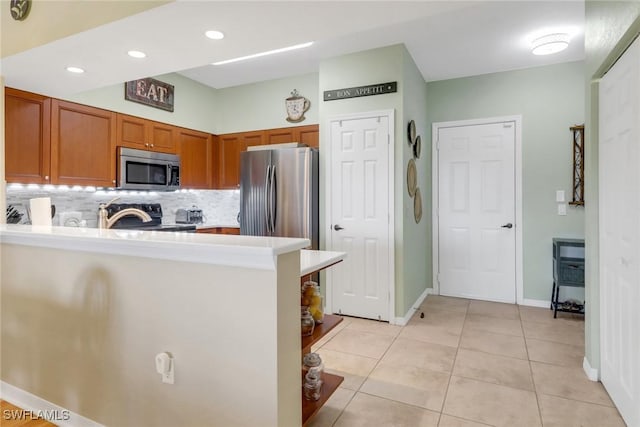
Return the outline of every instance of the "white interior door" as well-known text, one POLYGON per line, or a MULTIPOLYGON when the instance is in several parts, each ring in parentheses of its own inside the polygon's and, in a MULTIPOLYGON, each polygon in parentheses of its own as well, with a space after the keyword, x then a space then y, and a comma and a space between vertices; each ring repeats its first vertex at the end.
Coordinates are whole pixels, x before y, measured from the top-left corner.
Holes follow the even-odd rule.
POLYGON ((445 295, 512 303, 516 303, 516 283, 515 268, 516 264, 515 201, 515 122, 504 122, 439 128, 437 134, 438 178, 438 277, 440 294, 445 295))
POLYGON ((640 317, 639 313, 640 299, 640 171, 640 41, 637 40, 601 80, 599 94, 599 215, 601 354, 601 380, 628 426, 640 426, 640 317))
POLYGON ((389 180, 390 122, 392 115, 376 115, 371 117, 331 121, 331 155, 328 182, 330 203, 328 223, 331 228, 329 232, 331 250, 347 252, 347 259, 330 269, 327 274, 328 285, 331 290, 331 311, 338 313, 372 319, 389 320, 389 298, 391 286, 390 272, 393 255, 393 243, 390 237, 390 215, 389 202, 391 195, 389 180))

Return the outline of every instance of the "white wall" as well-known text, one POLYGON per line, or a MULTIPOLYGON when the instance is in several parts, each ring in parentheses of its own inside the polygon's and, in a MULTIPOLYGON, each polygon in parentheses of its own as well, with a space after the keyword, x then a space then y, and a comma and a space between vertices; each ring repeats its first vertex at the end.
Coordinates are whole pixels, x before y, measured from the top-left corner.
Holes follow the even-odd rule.
POLYGON ((8 244, 2 246, 1 273, 2 381, 104 425, 124 427, 141 425, 166 426, 292 426, 301 424, 299 290, 300 255, 297 250, 277 257, 277 271, 153 259, 8 244), (163 384, 155 369, 154 356, 163 351, 172 352, 175 363, 175 385, 163 384))

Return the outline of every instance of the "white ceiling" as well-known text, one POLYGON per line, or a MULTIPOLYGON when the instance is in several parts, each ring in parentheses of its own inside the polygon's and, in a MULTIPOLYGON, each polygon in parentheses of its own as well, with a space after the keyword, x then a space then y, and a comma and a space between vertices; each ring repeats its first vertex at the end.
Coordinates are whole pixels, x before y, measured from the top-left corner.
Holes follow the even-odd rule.
POLYGON ((176 72, 215 88, 222 88, 318 71, 320 60, 340 55, 398 43, 405 43, 426 82, 580 60, 584 59, 584 3, 580 1, 472 1, 468 2, 448 1, 339 1, 252 2, 238 1, 187 1, 172 3, 2 59, 1 67, 6 85, 53 96, 62 96, 116 84, 137 78, 176 72), (530 35, 535 32, 560 27, 573 27, 574 35, 569 48, 559 54, 541 57, 530 54, 530 35), (213 62, 307 42, 315 42, 310 48, 226 65, 212 66, 213 62), (226 36, 222 41, 209 40, 202 34, 209 29, 222 30, 226 36), (132 49, 146 51, 147 58, 139 60, 128 57, 125 52, 132 49), (86 69, 85 74, 73 75, 64 70, 70 64, 86 69))

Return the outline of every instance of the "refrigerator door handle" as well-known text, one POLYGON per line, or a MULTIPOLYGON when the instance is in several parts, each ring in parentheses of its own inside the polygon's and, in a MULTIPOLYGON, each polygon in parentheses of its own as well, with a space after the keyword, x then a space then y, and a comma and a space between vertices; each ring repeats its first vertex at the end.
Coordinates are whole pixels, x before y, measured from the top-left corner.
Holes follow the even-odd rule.
POLYGON ((267 233, 271 233, 270 224, 271 224, 270 211, 270 187, 271 169, 271 165, 268 165, 267 167, 265 179, 265 198, 264 196, 265 204, 265 220, 267 231, 267 233))
POLYGON ((277 205, 277 183, 276 166, 272 164, 271 169, 270 189, 271 211, 270 215, 271 217, 271 233, 275 232, 276 227, 277 205))

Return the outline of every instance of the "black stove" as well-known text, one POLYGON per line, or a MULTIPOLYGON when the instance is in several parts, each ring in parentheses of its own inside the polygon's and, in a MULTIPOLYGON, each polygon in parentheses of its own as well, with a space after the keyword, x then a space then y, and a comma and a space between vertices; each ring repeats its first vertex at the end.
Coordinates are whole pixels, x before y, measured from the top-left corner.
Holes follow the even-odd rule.
POLYGON ((124 209, 133 208, 141 210, 147 213, 151 217, 151 221, 143 223, 142 219, 132 215, 128 215, 118 220, 111 228, 116 229, 134 229, 152 231, 190 232, 195 232, 196 226, 192 224, 162 224, 162 218, 163 214, 161 205, 158 203, 142 204, 144 203, 131 203, 113 204, 113 203, 106 208, 109 217, 118 212, 124 209))

